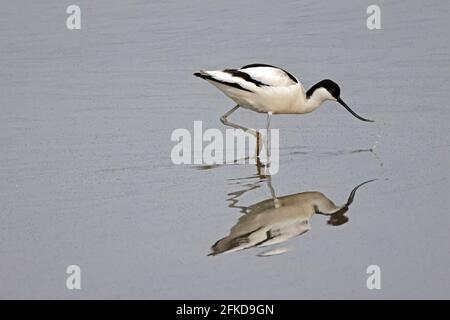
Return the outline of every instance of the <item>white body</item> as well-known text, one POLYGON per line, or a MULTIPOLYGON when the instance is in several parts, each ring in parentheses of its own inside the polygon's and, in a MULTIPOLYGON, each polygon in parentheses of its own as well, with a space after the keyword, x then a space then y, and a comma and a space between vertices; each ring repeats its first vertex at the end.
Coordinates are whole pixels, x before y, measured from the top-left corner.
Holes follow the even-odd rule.
POLYGON ((201 71, 201 74, 210 78, 204 78, 209 82, 215 86, 240 106, 257 112, 279 114, 299 114, 308 113, 313 111, 320 106, 323 101, 328 100, 335 100, 327 90, 323 89, 316 90, 308 100, 303 86, 297 79, 285 71, 276 67, 268 66, 258 66, 256 67, 244 67, 235 71, 246 73, 249 77, 249 81, 242 77, 231 74, 225 70, 205 71, 201 71), (232 85, 241 87, 239 89, 232 85))

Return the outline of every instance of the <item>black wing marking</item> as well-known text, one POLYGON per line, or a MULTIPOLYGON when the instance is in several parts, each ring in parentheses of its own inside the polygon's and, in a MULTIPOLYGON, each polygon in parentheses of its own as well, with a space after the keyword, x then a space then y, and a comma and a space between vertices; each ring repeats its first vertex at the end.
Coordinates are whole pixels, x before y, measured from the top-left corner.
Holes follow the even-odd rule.
POLYGON ((230 236, 220 239, 210 248, 214 251, 207 255, 212 256, 226 252, 239 247, 243 245, 244 244, 248 244, 250 235, 262 229, 264 227, 260 227, 256 229, 249 232, 230 239, 229 238, 230 236), (219 247, 222 245, 222 248, 219 247))
POLYGON ((263 240, 253 245, 253 247, 257 247, 260 246, 268 241, 273 239, 279 236, 280 234, 281 233, 276 233, 271 229, 266 232, 266 239, 263 240))
POLYGON ((290 79, 296 83, 298 83, 297 79, 291 74, 285 70, 275 66, 266 64, 251 64, 244 66, 240 69, 252 68, 259 67, 269 67, 278 69, 284 72, 290 79))
POLYGON ((235 77, 237 77, 241 78, 246 81, 254 84, 259 87, 263 86, 267 86, 269 85, 265 84, 262 82, 252 78, 250 75, 244 72, 234 69, 226 69, 222 71, 229 74, 230 74, 235 77))
POLYGON ((240 84, 225 81, 219 80, 207 74, 196 72, 198 73, 194 73, 195 76, 208 80, 214 81, 234 88, 239 89, 244 91, 253 92, 253 91, 246 89, 239 85, 240 84))

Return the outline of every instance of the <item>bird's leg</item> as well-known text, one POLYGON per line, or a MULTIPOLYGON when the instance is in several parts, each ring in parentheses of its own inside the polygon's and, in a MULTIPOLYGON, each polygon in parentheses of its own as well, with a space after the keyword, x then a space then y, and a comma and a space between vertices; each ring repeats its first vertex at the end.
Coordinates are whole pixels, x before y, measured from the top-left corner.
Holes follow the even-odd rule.
MULTIPOLYGON (((270 123, 271 117, 273 113, 268 111, 267 115, 266 126, 266 139, 261 139, 261 133, 257 131, 258 135, 258 147, 260 146, 259 141, 261 141, 265 148, 266 159, 265 161, 267 166, 271 165, 270 164, 270 141, 271 137, 270 132, 270 123)), ((257 153, 259 158, 260 149, 259 148, 257 153)))
POLYGON ((260 156, 257 156, 256 161, 257 170, 257 174, 261 177, 265 177, 266 176, 265 169, 264 171, 265 167, 264 165, 261 161, 259 157, 260 156))
POLYGON ((256 137, 256 149, 257 147, 256 152, 257 157, 259 157, 260 149, 260 145, 259 147, 260 141, 260 133, 254 129, 250 128, 247 128, 237 124, 233 123, 228 120, 228 116, 229 116, 241 106, 237 105, 234 107, 226 113, 220 118, 220 120, 224 125, 232 127, 238 129, 240 129, 251 134, 256 137))
POLYGON ((224 125, 229 126, 234 128, 244 130, 242 131, 248 132, 257 137, 257 133, 254 129, 248 128, 242 126, 231 122, 227 119, 229 115, 230 115, 240 107, 241 106, 237 105, 236 106, 223 115, 220 119, 220 120, 224 125))
POLYGON ((270 127, 270 123, 271 117, 273 113, 272 112, 268 112, 267 114, 267 118, 266 129, 267 127, 266 133, 267 137, 266 138, 267 143, 266 144, 266 152, 268 164, 270 161, 270 156, 271 138, 270 127))
POLYGON ((256 152, 257 160, 260 161, 259 158, 261 146, 260 144, 261 140, 261 133, 258 131, 256 131, 256 152))

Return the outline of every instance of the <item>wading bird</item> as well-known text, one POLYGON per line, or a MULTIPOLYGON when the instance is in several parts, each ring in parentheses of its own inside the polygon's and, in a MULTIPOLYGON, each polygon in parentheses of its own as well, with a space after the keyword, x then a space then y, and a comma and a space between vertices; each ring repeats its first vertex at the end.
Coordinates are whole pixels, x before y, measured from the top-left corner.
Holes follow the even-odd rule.
POLYGON ((326 79, 319 82, 306 91, 300 82, 292 75, 288 72, 280 68, 274 66, 263 64, 251 64, 238 69, 229 69, 209 71, 202 71, 194 73, 195 76, 202 78, 206 80, 215 86, 227 96, 237 103, 235 107, 223 115, 220 119, 223 124, 234 128, 241 129, 254 135, 257 139, 257 156, 259 156, 259 149, 260 134, 256 131, 231 122, 227 118, 240 107, 261 113, 267 113, 267 132, 269 132, 271 114, 302 114, 309 113, 315 110, 325 101, 329 100, 338 102, 354 116, 362 121, 373 122, 358 115, 341 99, 339 86, 331 80, 326 79))
MULTIPOLYGON (((269 176, 267 181, 273 197, 247 207, 237 205, 237 197, 242 195, 245 191, 242 192, 232 199, 233 203, 229 207, 238 208, 245 214, 241 216, 238 221, 231 229, 229 235, 217 241, 212 247, 212 252, 208 255, 217 255, 222 253, 233 252, 254 247, 259 248, 271 247, 303 234, 310 230, 310 220, 314 214, 324 215, 329 217, 328 224, 336 226, 341 225, 347 222, 349 218, 345 215, 353 201, 357 190, 362 186, 375 180, 366 181, 353 188, 345 204, 337 205, 322 193, 315 191, 304 192, 280 197, 276 197, 269 176)), ((259 254, 265 256, 278 254, 286 252, 288 250, 279 248, 259 254)))

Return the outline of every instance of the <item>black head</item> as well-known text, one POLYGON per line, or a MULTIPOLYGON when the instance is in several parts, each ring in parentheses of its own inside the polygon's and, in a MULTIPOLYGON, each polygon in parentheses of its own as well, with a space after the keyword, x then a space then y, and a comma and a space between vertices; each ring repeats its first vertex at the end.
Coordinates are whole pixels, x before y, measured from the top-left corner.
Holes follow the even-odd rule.
MULTIPOLYGON (((334 226, 339 226, 346 223, 349 219, 345 214, 345 212, 340 212, 330 216, 329 221, 328 219, 327 224, 334 226)), ((345 210, 346 211, 349 209, 345 210)))
POLYGON ((323 88, 325 89, 337 100, 340 96, 340 88, 334 81, 327 79, 326 79, 319 82, 310 88, 306 93, 307 98, 310 98, 316 89, 323 88))
POLYGON ((353 111, 340 97, 340 88, 333 80, 326 79, 319 82, 309 89, 306 93, 306 98, 311 98, 316 90, 323 88, 327 91, 319 90, 317 94, 322 101, 327 100, 335 100, 350 112, 354 116, 359 119, 363 121, 369 122, 373 122, 373 120, 366 119, 360 116, 353 111))

